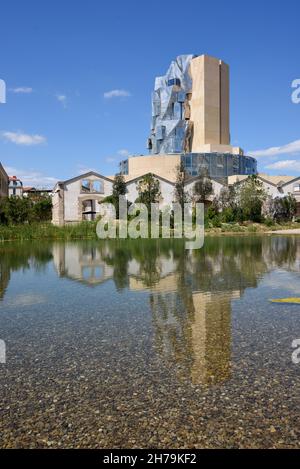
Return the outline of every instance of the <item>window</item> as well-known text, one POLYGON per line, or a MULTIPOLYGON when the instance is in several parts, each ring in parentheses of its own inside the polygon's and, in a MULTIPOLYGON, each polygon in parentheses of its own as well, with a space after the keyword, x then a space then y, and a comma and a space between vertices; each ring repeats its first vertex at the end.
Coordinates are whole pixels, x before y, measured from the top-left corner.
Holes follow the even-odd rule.
POLYGON ((97 180, 93 182, 93 189, 92 187, 93 192, 99 192, 97 193, 103 192, 103 185, 102 181, 98 180, 97 180))
POLYGON ((181 120, 182 116, 181 107, 181 103, 177 102, 173 104, 173 117, 176 119, 181 120))
POLYGON ((171 78, 173 79, 169 79, 167 83, 168 86, 172 86, 177 85, 175 86, 180 86, 181 82, 180 84, 180 79, 178 78, 171 78))
POLYGON ((184 139, 185 135, 185 129, 183 127, 179 127, 179 126, 175 128, 175 133, 176 137, 181 138, 179 139, 184 139))
POLYGON ((294 192, 300 192, 300 182, 299 184, 295 184, 294 187, 294 192))
POLYGON ((179 93, 178 91, 177 100, 178 102, 183 103, 185 100, 185 92, 180 91, 179 93))
POLYGON ((81 188, 83 192, 90 192, 90 181, 88 180, 82 180, 81 183, 81 188))
POLYGON ((163 140, 163 139, 165 135, 165 127, 163 126, 157 126, 156 131, 156 139, 159 140, 163 140))
POLYGON ((187 167, 191 167, 191 156, 186 156, 185 159, 185 166, 187 167))

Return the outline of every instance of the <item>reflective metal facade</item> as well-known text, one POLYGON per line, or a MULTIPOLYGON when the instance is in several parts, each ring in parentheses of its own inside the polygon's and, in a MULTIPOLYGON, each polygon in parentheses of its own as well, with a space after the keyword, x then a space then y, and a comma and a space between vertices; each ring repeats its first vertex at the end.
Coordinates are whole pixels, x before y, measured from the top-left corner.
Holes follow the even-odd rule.
POLYGON ((191 123, 189 120, 189 100, 191 96, 192 86, 192 80, 190 74, 190 63, 195 55, 181 55, 172 62, 165 76, 157 77, 155 81, 155 88, 152 97, 152 113, 151 134, 148 140, 148 148, 152 154, 166 154, 186 152, 189 148, 189 140, 192 135, 191 123))

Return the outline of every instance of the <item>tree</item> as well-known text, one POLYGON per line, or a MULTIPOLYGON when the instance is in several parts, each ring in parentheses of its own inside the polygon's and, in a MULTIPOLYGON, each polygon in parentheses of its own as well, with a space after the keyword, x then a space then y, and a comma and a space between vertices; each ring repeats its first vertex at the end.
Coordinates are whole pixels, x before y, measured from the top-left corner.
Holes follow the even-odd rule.
MULTIPOLYGON (((123 175, 121 174, 116 174, 113 182, 112 193, 112 194, 106 197, 98 203, 103 204, 103 203, 112 204, 115 208, 116 214, 116 218, 119 219, 119 196, 123 196, 127 193, 127 189, 125 180, 123 175)), ((127 202, 128 206, 129 202, 127 202)))
POLYGON ((35 221, 47 221, 51 220, 52 214, 52 200, 50 196, 40 196, 33 204, 31 210, 31 214, 30 218, 34 220, 35 221))
POLYGON ((237 203, 237 192, 236 187, 232 185, 233 186, 225 186, 221 189, 218 201, 218 205, 221 212, 221 218, 222 222, 226 223, 230 223, 238 221, 242 221, 241 211, 237 203))
POLYGON ((262 210, 264 202, 267 198, 267 194, 264 188, 263 184, 256 175, 252 175, 247 178, 246 181, 242 183, 238 191, 237 196, 237 201, 242 213, 243 219, 255 222, 261 222, 262 218, 262 210))
POLYGON ((150 173, 143 176, 139 181, 137 185, 137 189, 139 196, 136 201, 136 203, 142 203, 146 205, 149 213, 151 209, 151 203, 158 203, 161 196, 160 188, 160 184, 158 180, 154 178, 153 174, 150 173))
POLYGON ((285 221, 291 221, 297 212, 297 202, 295 198, 291 193, 283 197, 277 197, 271 200, 269 204, 268 211, 268 215, 278 222, 285 221))
POLYGON ((6 201, 5 213, 9 224, 19 224, 27 222, 31 220, 31 213, 33 204, 31 200, 27 198, 13 197, 9 197, 6 201))
POLYGON ((182 209, 184 208, 184 204, 188 201, 188 197, 185 188, 186 175, 185 172, 184 164, 181 162, 177 167, 176 179, 175 186, 175 191, 174 189, 176 201, 179 203, 182 209))
POLYGON ((232 210, 236 208, 236 190, 234 186, 223 186, 220 192, 219 199, 219 208, 223 211, 227 209, 232 209, 232 210))
POLYGON ((208 199, 208 197, 214 194, 213 184, 211 179, 209 176, 207 171, 203 171, 200 175, 194 186, 194 197, 196 202, 205 203, 208 199))
POLYGON ((126 183, 123 175, 121 174, 116 174, 114 179, 112 191, 112 202, 115 207, 117 220, 118 218, 119 220, 119 197, 121 196, 125 196, 125 195, 127 191, 126 183))
POLYGON ((33 199, 28 197, 20 198, 22 197, 13 197, 1 199, 0 206, 0 223, 5 224, 21 224, 34 221, 41 222, 51 220, 52 212, 52 199, 48 195, 44 196, 41 195, 33 199))
POLYGON ((112 191, 112 194, 115 199, 119 200, 119 196, 122 196, 126 194, 127 190, 126 183, 123 175, 121 174, 116 174, 114 179, 112 191))

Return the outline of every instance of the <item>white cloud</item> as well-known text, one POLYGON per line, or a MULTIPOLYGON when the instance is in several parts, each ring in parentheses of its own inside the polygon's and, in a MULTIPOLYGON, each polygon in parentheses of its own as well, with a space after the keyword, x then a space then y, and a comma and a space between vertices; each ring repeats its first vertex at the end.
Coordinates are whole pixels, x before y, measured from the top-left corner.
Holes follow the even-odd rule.
POLYGON ((112 157, 108 156, 110 157, 106 157, 105 161, 108 163, 114 163, 118 160, 114 157, 112 157))
POLYGON ((277 156, 283 154, 293 154, 300 153, 300 140, 297 140, 290 143, 277 147, 271 147, 267 149, 261 150, 252 151, 248 152, 251 156, 256 157, 260 157, 277 156))
POLYGON ((109 99, 116 97, 127 97, 131 96, 131 93, 129 91, 122 89, 115 89, 104 93, 104 98, 109 99))
POLYGON ((38 304, 46 303, 47 297, 43 295, 30 293, 26 293, 24 294, 20 294, 15 296, 9 300, 8 301, 8 306, 11 307, 21 307, 32 306, 38 304))
POLYGON ((91 171, 98 172, 100 172, 99 171, 92 167, 87 166, 82 164, 77 164, 77 168, 76 172, 78 176, 79 175, 87 173, 91 171))
POLYGON ((17 132, 3 131, 1 134, 2 138, 7 141, 13 143, 17 145, 22 145, 26 146, 39 145, 45 143, 46 143, 46 139, 44 136, 36 134, 26 134, 21 132, 17 132))
POLYGON ((126 149, 121 149, 117 151, 117 155, 115 156, 110 156, 106 157, 105 161, 108 163, 116 163, 120 162, 120 159, 127 158, 130 154, 130 152, 126 149))
POLYGON ((118 154, 119 155, 123 157, 128 157, 130 153, 129 152, 127 149, 121 149, 117 152, 118 154))
POLYGON ((5 170, 9 176, 15 175, 22 181, 24 186, 32 186, 36 188, 53 188, 58 180, 57 178, 45 175, 41 172, 33 170, 25 170, 7 166, 5 166, 5 170))
POLYGON ((18 94, 29 94, 33 92, 33 89, 30 87, 18 87, 10 89, 11 92, 18 94))
POLYGON ((56 99, 62 104, 63 108, 66 108, 67 106, 67 96, 65 95, 56 95, 56 99))
POLYGON ((265 168, 273 170, 283 170, 281 169, 292 171, 300 171, 300 161, 298 160, 281 160, 266 166, 265 167, 265 168))

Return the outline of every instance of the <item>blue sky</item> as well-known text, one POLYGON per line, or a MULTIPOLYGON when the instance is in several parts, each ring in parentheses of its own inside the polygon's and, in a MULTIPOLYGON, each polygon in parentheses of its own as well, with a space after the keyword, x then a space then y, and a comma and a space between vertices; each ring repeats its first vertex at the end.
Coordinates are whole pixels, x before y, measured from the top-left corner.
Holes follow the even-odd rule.
POLYGON ((300 0, 239 2, 230 0, 200 1, 126 1, 68 0, 20 1, 1 2, 0 57, 0 76, 7 84, 7 103, 0 106, 0 160, 10 173, 18 174, 28 184, 51 186, 56 179, 66 179, 92 168, 108 176, 116 172, 119 160, 130 154, 147 154, 146 145, 150 121, 150 100, 155 76, 165 74, 171 60, 181 54, 208 54, 221 58, 231 66, 231 130, 232 144, 241 146, 247 153, 256 152, 260 170, 274 174, 300 174, 300 104, 294 104, 291 98, 293 81, 300 78, 300 57, 299 34, 300 0))

